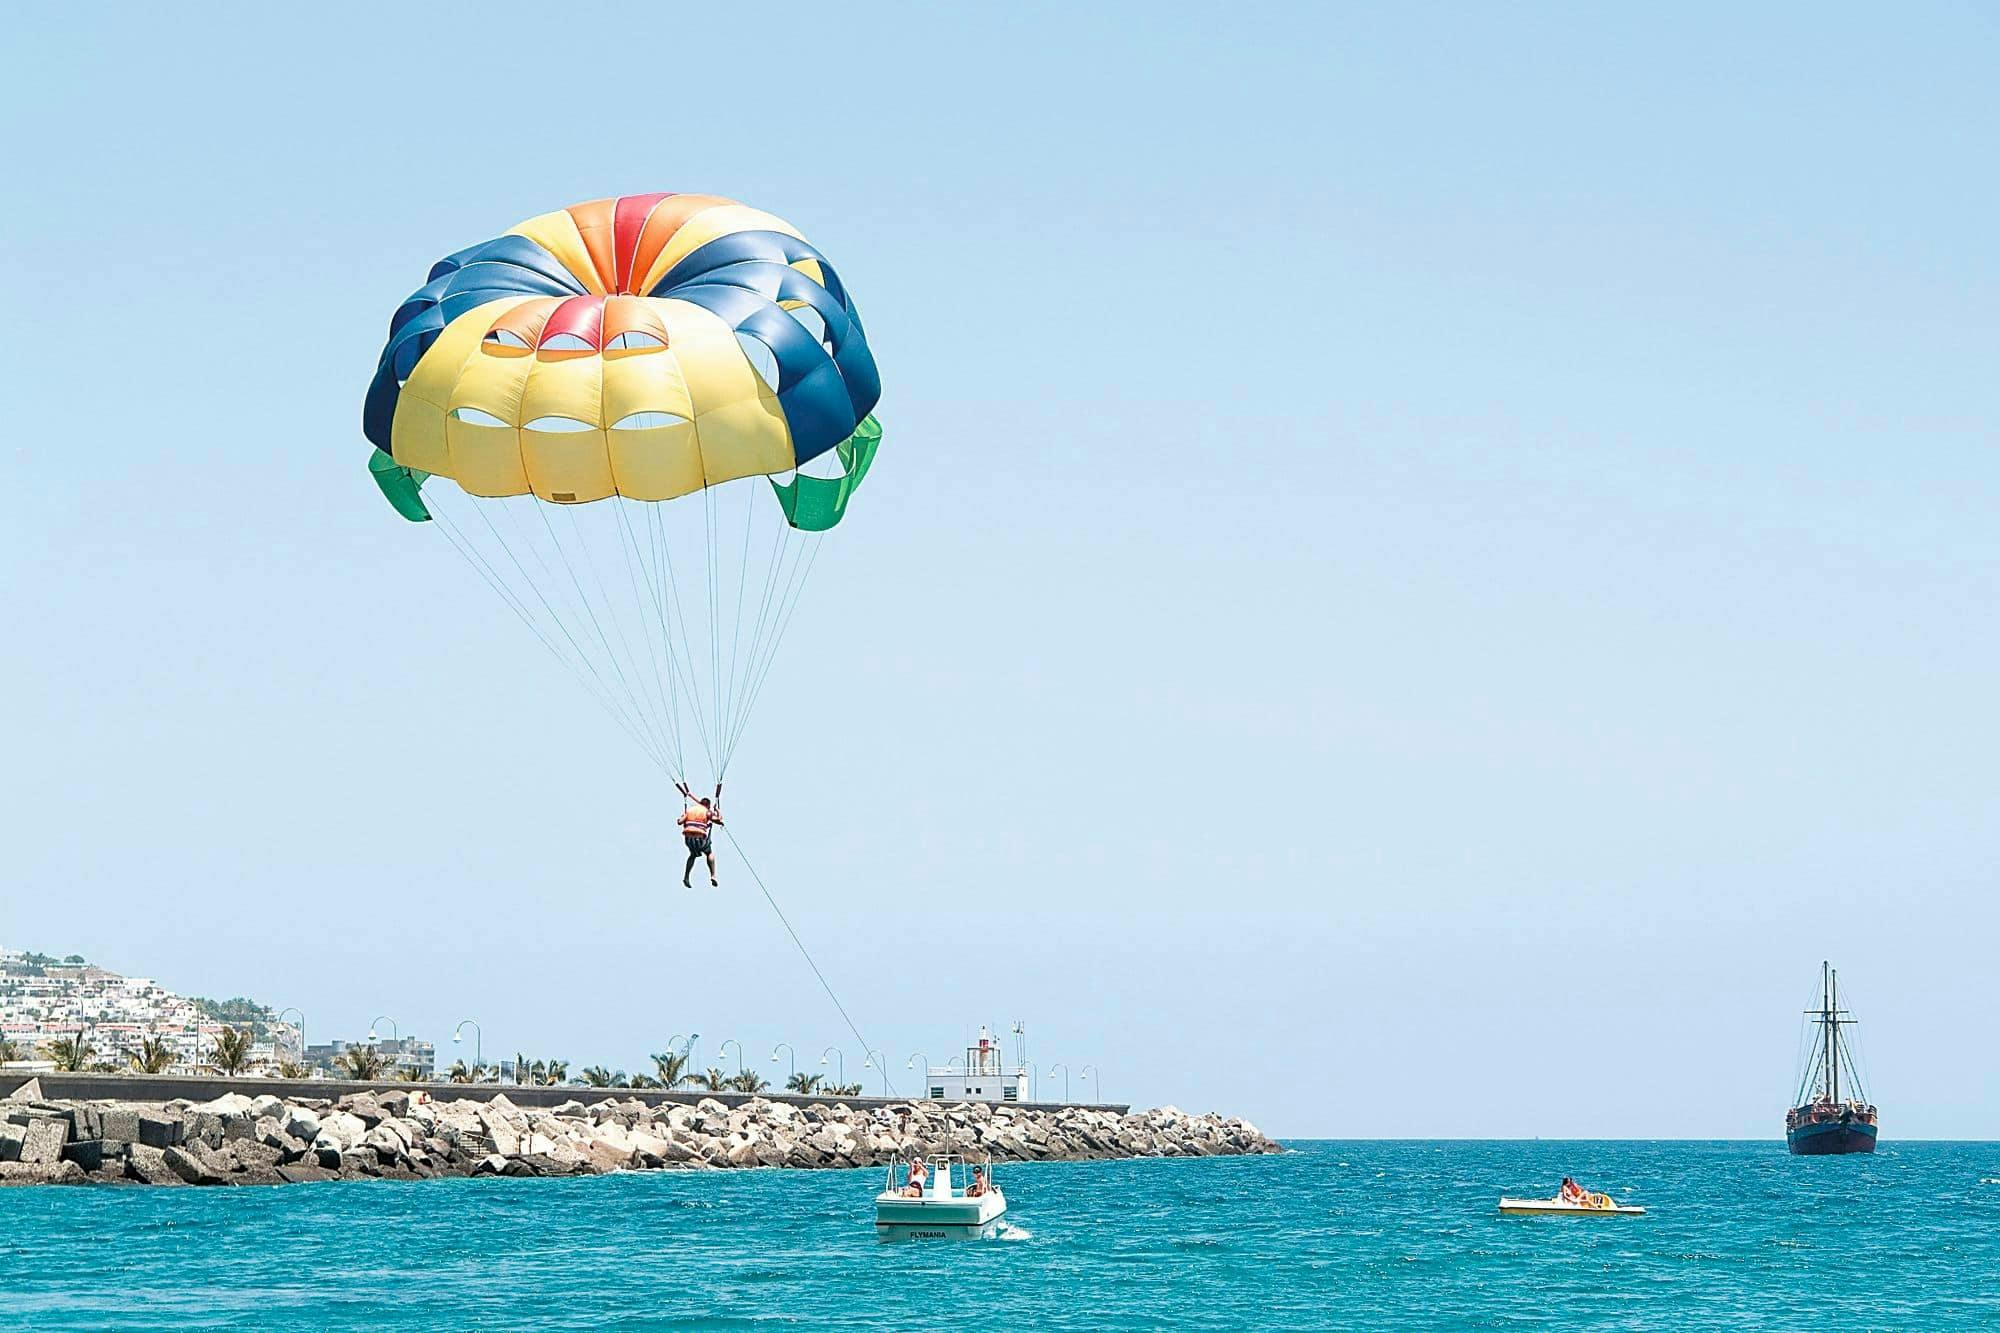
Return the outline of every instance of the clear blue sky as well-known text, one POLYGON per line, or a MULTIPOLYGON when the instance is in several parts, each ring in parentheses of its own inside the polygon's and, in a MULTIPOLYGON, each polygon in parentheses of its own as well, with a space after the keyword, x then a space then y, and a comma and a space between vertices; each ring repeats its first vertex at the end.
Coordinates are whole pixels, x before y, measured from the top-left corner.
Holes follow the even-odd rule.
POLYGON ((2000 1136, 1993 1020, 2000 634, 1996 634, 1999 24, 1991 7, 1758 6, 766 6, 242 9, 227 17, 53 7, 9 16, 0 341, 9 402, 0 503, 3 943, 85 955, 186 990, 300 1005, 316 1038, 359 1035, 377 1013, 441 1041, 467 1015, 502 1049, 636 1068, 675 1031, 815 1053, 846 1034, 764 905, 725 861, 725 894, 683 896, 668 792, 619 730, 537 726, 536 701, 576 688, 432 536, 393 517, 366 478, 358 409, 390 312, 436 256, 570 201, 654 189, 718 191, 793 219, 841 266, 883 365, 888 446, 820 569, 732 773, 732 823, 878 1046, 942 1061, 980 1021, 1026 1020, 1037 1064, 1101 1065, 1109 1097, 1242 1113, 1283 1135, 1776 1136, 1820 958, 1843 968, 1889 1135, 2000 1136))

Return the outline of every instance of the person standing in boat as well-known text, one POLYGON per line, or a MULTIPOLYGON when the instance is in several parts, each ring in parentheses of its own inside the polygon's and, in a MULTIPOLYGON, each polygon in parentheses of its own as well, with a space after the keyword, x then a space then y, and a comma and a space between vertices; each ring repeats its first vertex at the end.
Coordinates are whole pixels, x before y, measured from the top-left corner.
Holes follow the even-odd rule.
POLYGON ((903 1196, 915 1198, 923 1195, 928 1170, 921 1159, 913 1159, 910 1163, 905 1187, 902 1192, 903 1196))
POLYGON ((690 876, 698 860, 706 859, 712 887, 720 887, 711 837, 713 827, 722 825, 719 807, 721 783, 717 783, 714 797, 696 797, 684 783, 677 782, 676 786, 688 803, 678 822, 688 851, 683 877, 684 888, 691 888, 690 876))

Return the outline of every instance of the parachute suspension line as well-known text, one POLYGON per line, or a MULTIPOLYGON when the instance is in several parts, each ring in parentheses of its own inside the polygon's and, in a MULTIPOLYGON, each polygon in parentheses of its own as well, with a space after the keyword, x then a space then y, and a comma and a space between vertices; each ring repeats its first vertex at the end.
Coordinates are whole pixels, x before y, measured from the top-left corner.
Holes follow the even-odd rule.
MULTIPOLYGON (((790 922, 744 852, 728 825, 724 824, 720 826, 763 896, 806 961, 851 1033, 866 1052, 874 1049, 862 1034, 790 922)), ((887 1084, 888 1074, 886 1063, 882 1071, 887 1084)))
POLYGON ((663 567, 662 582, 668 604, 673 613, 673 621, 670 625, 663 616, 663 629, 669 638, 669 653, 677 665, 684 660, 686 681, 692 700, 690 708, 703 748, 712 768, 716 767, 714 741, 707 726, 705 705, 702 699, 691 636, 687 630, 679 584, 672 557, 672 541, 657 504, 652 509, 655 539, 663 567), (681 654, 674 659, 670 635, 675 624, 680 630, 681 654))
POLYGON ((715 731, 718 745, 717 766, 726 762, 723 720, 728 701, 724 697, 725 683, 722 672, 721 629, 721 606, 724 586, 723 553, 726 549, 721 534, 720 498, 716 488, 708 487, 704 492, 709 520, 707 557, 708 563, 709 609, 711 629, 709 642, 711 665, 712 699, 715 709, 715 731))
MULTIPOLYGON (((774 533, 770 556, 767 560, 756 620, 748 651, 744 661, 741 682, 733 681, 736 699, 748 701, 750 693, 748 686, 760 661, 759 653, 767 634, 767 619, 784 561, 783 547, 790 527, 788 521, 778 523, 774 533)), ((733 719, 729 749, 731 756, 743 730, 737 720, 747 709, 747 703, 733 719)))
MULTIPOLYGON (((650 626, 642 623, 640 628, 652 669, 650 676, 655 695, 661 701, 675 760, 673 778, 685 784, 685 764, 676 698, 668 699, 669 694, 677 695, 674 678, 670 676, 662 683, 658 656, 650 626)), ((622 502, 617 500, 616 516, 627 551, 627 571, 635 603, 643 623, 647 595, 639 589, 639 574, 645 569, 648 591, 652 585, 651 572, 647 570, 622 502)))
POLYGON ((788 593, 789 601, 787 606, 781 599, 782 618, 776 622, 777 626, 770 650, 744 704, 738 713, 735 733, 730 742, 732 746, 747 725, 750 714, 777 660, 778 650, 800 603, 806 582, 809 578, 823 543, 823 534, 815 534, 808 555, 802 547, 800 554, 803 558, 803 569, 788 593))
POLYGON ((595 671, 580 653, 576 659, 566 656, 547 635, 535 619, 501 581, 486 559, 439 506, 433 505, 430 512, 438 522, 438 531, 468 565, 522 621, 558 662, 564 666, 585 690, 649 757, 659 760, 650 750, 644 736, 616 706, 600 680, 594 681, 595 671))
MULTIPOLYGON (((756 490, 750 486, 738 487, 745 493, 744 514, 744 538, 739 564, 739 578, 733 627, 728 680, 731 698, 736 698, 738 649, 741 641, 741 628, 749 559, 751 527, 756 505, 756 490)), ((730 754, 726 748, 721 760, 725 767, 730 754)))
MULTIPOLYGON (((678 745, 683 734, 680 722, 680 700, 698 698, 698 693, 674 647, 670 606, 674 592, 669 580, 663 555, 663 539, 658 502, 648 502, 645 512, 648 517, 644 546, 651 558, 641 555, 639 563, 646 574, 647 587, 652 599, 661 654, 668 665, 668 682, 673 699, 672 716, 678 745)), ((688 776, 683 754, 678 780, 685 786, 688 776)), ((705 753, 709 750, 710 743, 705 731, 697 731, 705 753)), ((639 546, 639 535, 634 531, 631 539, 636 550, 639 546)), ((695 721, 701 722, 699 710, 695 709, 695 721)))
MULTIPOLYGON (((520 561, 513 548, 497 530, 487 512, 489 505, 474 505, 497 545, 508 557, 529 587, 533 590, 549 617, 575 654, 575 659, 595 683, 599 701, 655 762, 661 762, 660 756, 649 746, 636 718, 628 715, 627 710, 619 706, 620 700, 591 661, 590 657, 576 641, 563 618, 551 604, 541 586, 527 571, 520 561)), ((530 617, 528 623, 566 666, 582 681, 583 677, 577 666, 555 649, 553 643, 540 633, 530 617)), ((497 590, 502 592, 504 601, 508 596, 496 573, 494 581, 497 590)), ((536 560, 547 572, 547 565, 537 552, 536 560)), ((524 614, 518 605, 516 614, 524 614)), ((526 543, 532 552, 533 543, 526 543)))
MULTIPOLYGON (((586 564, 604 601, 607 617, 611 622, 625 656, 629 658, 633 675, 640 680, 634 691, 644 708, 649 708, 651 699, 659 699, 662 713, 667 711, 657 667, 650 673, 641 672, 636 655, 632 652, 617 602, 610 594, 588 540, 582 530, 574 507, 569 507, 567 511, 572 531, 576 536, 586 564), (642 686, 651 686, 650 696, 642 686)), ((667 725, 662 718, 648 712, 649 719, 662 740, 662 750, 667 748, 667 725)), ((613 513, 622 519, 622 501, 614 498, 603 502, 613 506, 613 513)), ((636 580, 632 580, 635 596, 634 614, 642 611, 636 600, 636 580)), ((650 646, 650 635, 641 635, 650 646)))
MULTIPOLYGON (((537 502, 535 508, 577 591, 579 598, 613 670, 641 718, 650 723, 646 715, 640 691, 628 680, 619 654, 613 650, 595 608, 576 573, 574 566, 542 504, 537 502)), ((573 510, 568 517, 586 565, 606 602, 606 615, 612 615, 610 600, 590 555, 588 544, 577 527, 573 510)), ((664 747, 657 737, 657 724, 648 728, 656 733, 656 754, 664 747)), ((614 630, 619 627, 614 615, 614 630)), ((626 655, 631 655, 627 645, 626 655)), ((619 636, 623 643, 622 629, 619 636)))
MULTIPOLYGON (((716 745, 722 745, 722 657, 716 645, 716 638, 720 638, 716 616, 716 487, 702 485, 702 571, 708 593, 708 701, 716 712, 710 721, 716 725, 716 745)), ((719 767, 722 762, 719 754, 715 764, 719 767)))

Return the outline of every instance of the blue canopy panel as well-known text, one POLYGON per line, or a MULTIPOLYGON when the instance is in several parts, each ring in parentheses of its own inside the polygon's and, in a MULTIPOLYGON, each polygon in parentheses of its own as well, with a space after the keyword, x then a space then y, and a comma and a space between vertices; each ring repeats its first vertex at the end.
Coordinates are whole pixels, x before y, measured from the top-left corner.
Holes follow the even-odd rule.
POLYGON ((465 311, 492 300, 514 295, 573 296, 587 294, 581 284, 545 248, 525 237, 510 234, 461 250, 435 263, 428 281, 400 305, 390 323, 390 334, 364 401, 363 433, 370 442, 384 451, 390 450, 395 407, 404 381, 444 327, 465 311))

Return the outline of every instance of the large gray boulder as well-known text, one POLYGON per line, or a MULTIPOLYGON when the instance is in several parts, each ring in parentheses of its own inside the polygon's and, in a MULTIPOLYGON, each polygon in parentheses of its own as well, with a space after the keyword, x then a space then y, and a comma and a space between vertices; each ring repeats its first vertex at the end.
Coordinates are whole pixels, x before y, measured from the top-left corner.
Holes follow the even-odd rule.
POLYGON ((137 1142, 158 1150, 179 1145, 185 1137, 186 1123, 180 1115, 168 1112, 153 1113, 141 1112, 137 1116, 137 1142))
POLYGON ((61 1155, 63 1160, 76 1162, 86 1172, 96 1172, 103 1168, 108 1162, 122 1173, 122 1157, 127 1145, 113 1140, 110 1144, 101 1139, 73 1140, 62 1148, 61 1155))
POLYGON ((87 1178, 82 1168, 73 1162, 60 1160, 53 1163, 0 1162, 0 1185, 42 1185, 83 1183, 87 1178))
POLYGON ((244 1171, 269 1172, 284 1162, 284 1154, 281 1149, 253 1140, 238 1140, 230 1145, 229 1152, 234 1157, 239 1169, 244 1171))
POLYGON ((135 1142, 131 1147, 125 1166, 127 1177, 140 1183, 154 1185, 180 1185, 186 1183, 164 1160, 164 1150, 135 1142))
POLYGON ((364 1128, 371 1128, 388 1116, 375 1095, 367 1091, 343 1096, 337 1105, 340 1111, 363 1122, 364 1128))
POLYGON ((226 1172, 217 1169, 207 1158, 205 1154, 198 1156, 195 1150, 183 1147, 168 1147, 163 1154, 164 1164, 185 1183, 195 1185, 220 1185, 226 1182, 226 1172))
POLYGON ((100 1137, 129 1143, 140 1141, 138 1110, 130 1107, 111 1106, 103 1109, 100 1119, 100 1137))
POLYGON ((7 1101, 16 1102, 37 1102, 42 1100, 43 1096, 42 1088, 38 1077, 32 1077, 8 1095, 7 1101))
POLYGON ((321 1126, 321 1117, 310 1109, 292 1104, 283 1111, 284 1129, 288 1135, 309 1144, 318 1137, 321 1126))
POLYGON ((183 1146, 191 1142, 200 1142, 212 1147, 218 1147, 224 1138, 223 1120, 218 1113, 197 1108, 190 1108, 182 1113, 182 1129, 180 1142, 183 1146))
POLYGON ((51 1165, 61 1160, 63 1148, 68 1141, 70 1127, 68 1121, 51 1117, 36 1117, 24 1126, 18 1161, 27 1165, 51 1165))
POLYGON ((317 1140, 333 1142, 344 1150, 359 1145, 371 1126, 362 1118, 344 1111, 338 1111, 321 1119, 317 1140))

